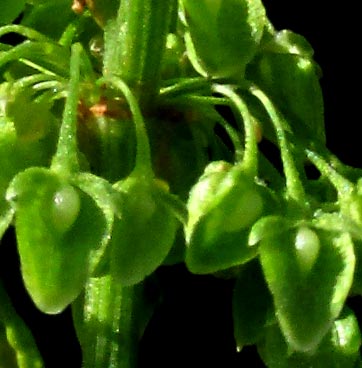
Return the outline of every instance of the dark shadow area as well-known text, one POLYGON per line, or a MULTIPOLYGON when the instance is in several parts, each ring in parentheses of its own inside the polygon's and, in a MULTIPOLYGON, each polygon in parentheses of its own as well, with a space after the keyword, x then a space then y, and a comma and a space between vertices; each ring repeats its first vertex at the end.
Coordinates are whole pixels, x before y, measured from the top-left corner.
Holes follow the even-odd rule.
POLYGON ((223 367, 227 368, 240 367, 247 362, 248 367, 264 367, 254 347, 243 349, 241 353, 237 353, 233 335, 232 306, 232 292, 235 281, 217 278, 213 276, 199 276, 190 274, 183 264, 170 267, 162 267, 156 272, 160 282, 160 287, 163 292, 162 302, 156 310, 146 330, 140 345, 140 357, 139 368, 144 368, 153 366, 162 367, 223 367))
POLYGON ((340 4, 331 2, 324 4, 317 3, 313 0, 303 1, 271 0, 264 0, 263 2, 267 9, 268 16, 277 29, 289 29, 304 36, 314 48, 315 59, 320 66, 323 74, 321 81, 325 104, 325 119, 327 138, 327 145, 331 151, 339 156, 342 161, 353 166, 361 166, 360 137, 358 133, 359 119, 359 84, 361 80, 360 60, 356 55, 356 47, 359 43, 360 30, 358 28, 357 12, 351 11, 351 6, 341 6, 340 4))

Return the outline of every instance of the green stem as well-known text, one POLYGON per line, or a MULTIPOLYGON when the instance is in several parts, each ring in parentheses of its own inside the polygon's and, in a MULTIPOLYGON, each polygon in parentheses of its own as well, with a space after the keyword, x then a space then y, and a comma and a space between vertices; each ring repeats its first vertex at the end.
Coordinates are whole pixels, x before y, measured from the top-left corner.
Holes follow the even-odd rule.
POLYGON ((67 66, 65 66, 66 63, 55 62, 54 60, 49 60, 49 64, 47 61, 47 55, 60 53, 59 58, 63 58, 68 51, 56 44, 48 42, 35 42, 26 41, 16 46, 12 47, 4 53, 0 53, 0 67, 2 67, 6 64, 15 60, 20 62, 42 73, 52 75, 68 76, 69 71, 67 66), (42 60, 36 56, 40 54, 45 56, 42 60), (44 66, 38 64, 38 62, 43 63, 44 66))
MULTIPOLYGON (((0 283, 0 328, 3 324, 5 328, 5 336, 8 343, 14 351, 18 367, 23 368, 43 368, 43 362, 33 337, 25 324, 15 311, 1 282, 0 283)), ((4 362, 0 362, 0 364, 4 362)))
MULTIPOLYGON (((219 123, 225 130, 229 136, 231 140, 234 147, 235 155, 235 161, 237 162, 241 162, 245 156, 244 150, 238 134, 236 130, 219 114, 217 114, 219 123)), ((255 172, 253 172, 253 176, 255 176, 255 172)))
POLYGON ((86 11, 81 15, 77 17, 74 21, 68 24, 68 25, 60 37, 59 42, 58 40, 59 45, 65 46, 66 47, 70 47, 74 41, 74 38, 83 31, 88 21, 89 17, 89 13, 86 11))
POLYGON ((130 107, 131 112, 133 116, 135 126, 137 146, 136 160, 135 167, 133 171, 133 175, 147 177, 153 177, 154 175, 152 167, 151 155, 150 146, 145 125, 141 111, 137 100, 135 96, 125 82, 117 77, 113 76, 108 78, 102 78, 99 82, 101 85, 104 82, 111 84, 115 88, 121 91, 125 97, 130 107))
POLYGON ((35 85, 36 86, 43 82, 46 82, 55 83, 59 85, 64 82, 63 78, 40 73, 41 74, 35 74, 21 78, 15 81, 12 87, 13 91, 18 89, 19 91, 24 90, 29 87, 36 89, 35 85))
POLYGON ((80 69, 82 46, 79 44, 73 44, 70 64, 70 76, 68 94, 65 104, 62 123, 60 130, 57 150, 53 158, 51 166, 55 170, 61 171, 66 174, 79 171, 78 153, 77 148, 76 130, 79 92, 80 69))
POLYGON ((319 152, 319 156, 322 156, 325 161, 329 163, 329 166, 337 172, 342 176, 348 179, 353 182, 357 181, 358 179, 362 177, 362 169, 353 167, 341 162, 338 157, 331 153, 325 146, 321 145, 316 146, 315 144, 312 145, 308 145, 310 151, 319 152))
POLYGON ((12 24, 13 25, 8 25, 1 27, 0 28, 0 37, 10 33, 16 33, 31 40, 43 42, 52 42, 52 39, 37 31, 31 28, 26 27, 22 25, 18 25, 12 24))
MULTIPOLYGON (((213 122, 218 122, 225 130, 231 140, 234 147, 235 157, 235 162, 241 162, 243 158, 244 154, 244 149, 242 144, 238 133, 229 123, 225 118, 214 109, 215 104, 214 103, 216 98, 212 97, 207 97, 205 96, 203 100, 205 104, 208 100, 208 105, 213 107, 203 111, 203 117, 209 119, 213 122)), ((227 104, 230 108, 230 100, 226 99, 228 103, 227 104)))
POLYGON ((134 155, 136 151, 136 147, 134 147, 132 133, 133 135, 133 123, 129 121, 116 121, 104 116, 101 116, 96 118, 97 133, 99 141, 98 145, 100 152, 96 151, 94 155, 94 159, 97 163, 97 167, 96 171, 104 178, 113 183, 129 175, 134 166, 134 155))
POLYGON ((183 78, 177 81, 171 85, 164 87, 160 89, 160 97, 165 98, 177 97, 178 96, 190 92, 194 93, 198 90, 206 90, 210 91, 210 81, 202 77, 197 77, 195 78, 183 78))
POLYGON ((84 299, 77 300, 73 307, 73 316, 79 339, 82 347, 83 359, 83 368, 132 368, 136 367, 138 340, 139 331, 137 317, 138 306, 137 287, 133 287, 123 288, 111 275, 108 275, 97 278, 91 278, 86 285, 85 290, 84 299))
POLYGON ((245 138, 245 148, 243 156, 243 165, 246 171, 249 175, 253 177, 257 176, 258 159, 257 136, 256 138, 255 126, 253 122, 252 117, 249 111, 247 106, 241 98, 233 90, 231 86, 223 85, 219 85, 215 84, 213 87, 214 92, 219 93, 229 98, 234 105, 237 110, 240 114, 244 122, 245 138))
POLYGON ((54 92, 61 90, 64 84, 58 81, 54 80, 50 80, 48 81, 40 82, 33 85, 33 89, 36 91, 47 90, 49 91, 50 89, 52 92, 52 98, 55 99, 56 99, 56 94, 55 96, 54 92))
POLYGON ((329 180, 336 189, 339 195, 343 195, 351 193, 354 189, 354 184, 341 175, 330 165, 319 155, 315 152, 307 148, 305 151, 308 159, 314 164, 321 173, 323 175, 329 179, 329 180))
POLYGON ((229 106, 230 108, 230 100, 227 98, 221 97, 205 96, 186 94, 187 95, 182 95, 175 98, 174 99, 172 98, 165 103, 166 107, 168 105, 166 104, 173 105, 189 105, 191 104, 199 106, 204 105, 211 106, 209 105, 218 106, 229 106))
POLYGON ((282 119, 270 100, 260 89, 255 86, 249 88, 252 95, 254 95, 263 105, 270 118, 272 123, 274 126, 281 154, 281 158, 283 163, 284 173, 286 180, 287 197, 304 207, 308 205, 308 204, 303 186, 291 152, 291 148, 286 137, 282 119))
POLYGON ((154 100, 158 95, 159 90, 161 67, 161 63, 166 43, 166 37, 168 33, 172 14, 176 0, 161 1, 155 0, 122 0, 118 11, 117 18, 108 22, 105 28, 105 43, 104 66, 103 72, 105 76, 117 76, 123 79, 131 88, 136 95, 141 105, 143 111, 147 111, 152 108, 154 100))

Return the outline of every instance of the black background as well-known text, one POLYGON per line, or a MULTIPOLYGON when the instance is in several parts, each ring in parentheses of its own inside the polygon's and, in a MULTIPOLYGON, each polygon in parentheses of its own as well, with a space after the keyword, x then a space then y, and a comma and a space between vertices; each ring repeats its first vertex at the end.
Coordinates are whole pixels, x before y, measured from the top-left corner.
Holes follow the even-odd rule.
MULTIPOLYGON (((191 276, 183 266, 171 267, 164 267, 158 270, 161 286, 165 290, 162 304, 157 308, 140 345, 140 368, 156 366, 161 367, 263 367, 252 347, 239 354, 236 353, 232 334, 231 303, 232 282, 209 277, 191 276)), ((359 65, 360 28, 357 31, 358 21, 358 12, 349 0, 343 3, 318 0, 310 1, 294 0, 290 1, 272 0, 263 0, 270 19, 277 29, 290 29, 305 36, 315 49, 315 58, 323 70, 322 86, 325 102, 325 116, 328 147, 346 163, 362 167, 360 135, 358 129, 360 122, 358 111, 361 103, 358 90, 361 77, 359 65)), ((18 269, 18 260, 14 243, 14 234, 10 229, 1 242, 0 267, 0 274, 18 311, 33 331, 48 368, 65 367, 80 368, 80 351, 73 328, 69 309, 59 316, 46 316, 36 310, 24 291, 18 269)), ((348 301, 359 317, 361 303, 359 297, 348 301)))

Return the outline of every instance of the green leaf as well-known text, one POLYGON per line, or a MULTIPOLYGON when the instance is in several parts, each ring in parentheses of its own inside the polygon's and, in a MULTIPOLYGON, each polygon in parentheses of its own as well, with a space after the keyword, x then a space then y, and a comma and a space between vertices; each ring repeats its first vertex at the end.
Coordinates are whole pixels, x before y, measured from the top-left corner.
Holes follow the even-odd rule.
POLYGON ((270 310, 273 308, 272 302, 272 298, 265 281, 258 262, 252 261, 243 267, 240 275, 236 281, 233 293, 233 311, 234 333, 236 344, 239 352, 244 345, 252 345, 259 341, 264 336, 264 329, 267 324, 270 310))
POLYGON ((57 41, 69 23, 76 18, 76 14, 71 10, 71 2, 68 0, 58 0, 54 1, 47 1, 28 8, 21 21, 21 24, 45 34, 57 41), (49 25, 49 14, 60 14, 63 16, 52 16, 51 27, 49 25))
POLYGON ((37 307, 43 312, 51 314, 59 313, 78 296, 89 274, 89 258, 92 250, 96 249, 101 243, 104 235, 106 226, 103 214, 94 201, 87 195, 48 169, 34 167, 19 173, 12 181, 7 191, 7 198, 16 212, 15 225, 22 274, 25 286, 37 307))
POLYGON ((202 69, 209 75, 217 77, 230 77, 240 79, 243 75, 246 64, 252 59, 262 38, 264 27, 266 21, 265 10, 261 1, 237 0, 201 0, 197 1, 189 0, 183 0, 184 16, 187 25, 186 29, 187 33, 186 47, 195 69, 205 75, 202 69), (196 53, 196 57, 192 57, 196 53))
POLYGON ((289 30, 282 30, 273 34, 263 46, 263 50, 269 52, 287 54, 293 54, 312 59, 314 51, 311 45, 303 36, 289 30))
POLYGON ((261 263, 266 280, 273 296, 277 319, 288 344, 297 351, 311 351, 317 347, 341 311, 352 284, 355 265, 355 259, 353 245, 350 235, 346 233, 337 234, 332 232, 322 231, 317 231, 320 243, 320 250, 311 267, 301 267, 296 246, 296 240, 297 230, 265 238, 261 241, 259 249, 261 263))
POLYGON ((1 0, 0 3, 0 10, 1 8, 0 17, 0 24, 7 24, 12 22, 20 15, 23 10, 25 6, 25 0, 10 0, 12 1, 5 0, 1 0))

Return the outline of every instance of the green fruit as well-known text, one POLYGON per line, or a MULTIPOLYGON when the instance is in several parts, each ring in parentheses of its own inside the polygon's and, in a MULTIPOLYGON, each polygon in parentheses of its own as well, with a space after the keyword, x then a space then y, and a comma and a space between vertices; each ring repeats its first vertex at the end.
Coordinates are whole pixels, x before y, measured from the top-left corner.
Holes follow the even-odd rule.
POLYGON ((262 214, 264 210, 264 199, 263 188, 259 186, 248 176, 244 174, 243 169, 240 165, 233 166, 224 162, 213 162, 207 166, 204 173, 191 190, 187 205, 189 213, 189 219, 185 231, 187 243, 186 264, 192 273, 209 273, 218 271, 244 263, 256 255, 256 249, 248 246, 247 241, 250 228, 262 214))
POLYGON ((11 182, 7 191, 7 198, 15 212, 15 227, 22 274, 25 286, 35 304, 41 311, 51 314, 59 313, 65 308, 79 295, 88 276, 91 252, 97 248, 101 242, 105 229, 104 218, 93 199, 67 182, 49 169, 33 167, 19 173, 11 182))
POLYGON ((274 52, 266 51, 256 57, 248 66, 246 74, 247 78, 251 80, 268 95, 278 109, 285 117, 298 137, 306 139, 312 139, 321 143, 325 143, 323 95, 319 81, 320 76, 318 67, 310 55, 306 52, 299 51, 299 45, 289 45, 291 50, 297 50, 293 53, 281 52, 274 52))
POLYGON ((177 221, 173 214, 165 205, 160 198, 158 191, 163 190, 156 181, 150 181, 141 177, 134 177, 130 177, 116 184, 115 188, 123 194, 123 202, 121 205, 121 217, 115 220, 112 237, 110 245, 111 249, 111 265, 112 273, 120 282, 124 286, 133 285, 142 281, 145 277, 149 275, 161 264, 168 254, 174 242, 178 225, 177 221))
POLYGON ((313 351, 322 340, 341 311, 351 287, 355 265, 354 249, 350 234, 318 230, 313 230, 308 227, 297 228, 273 235, 267 236, 260 241, 259 251, 262 268, 269 288, 272 294, 278 322, 287 342, 294 350, 302 352, 313 351))

